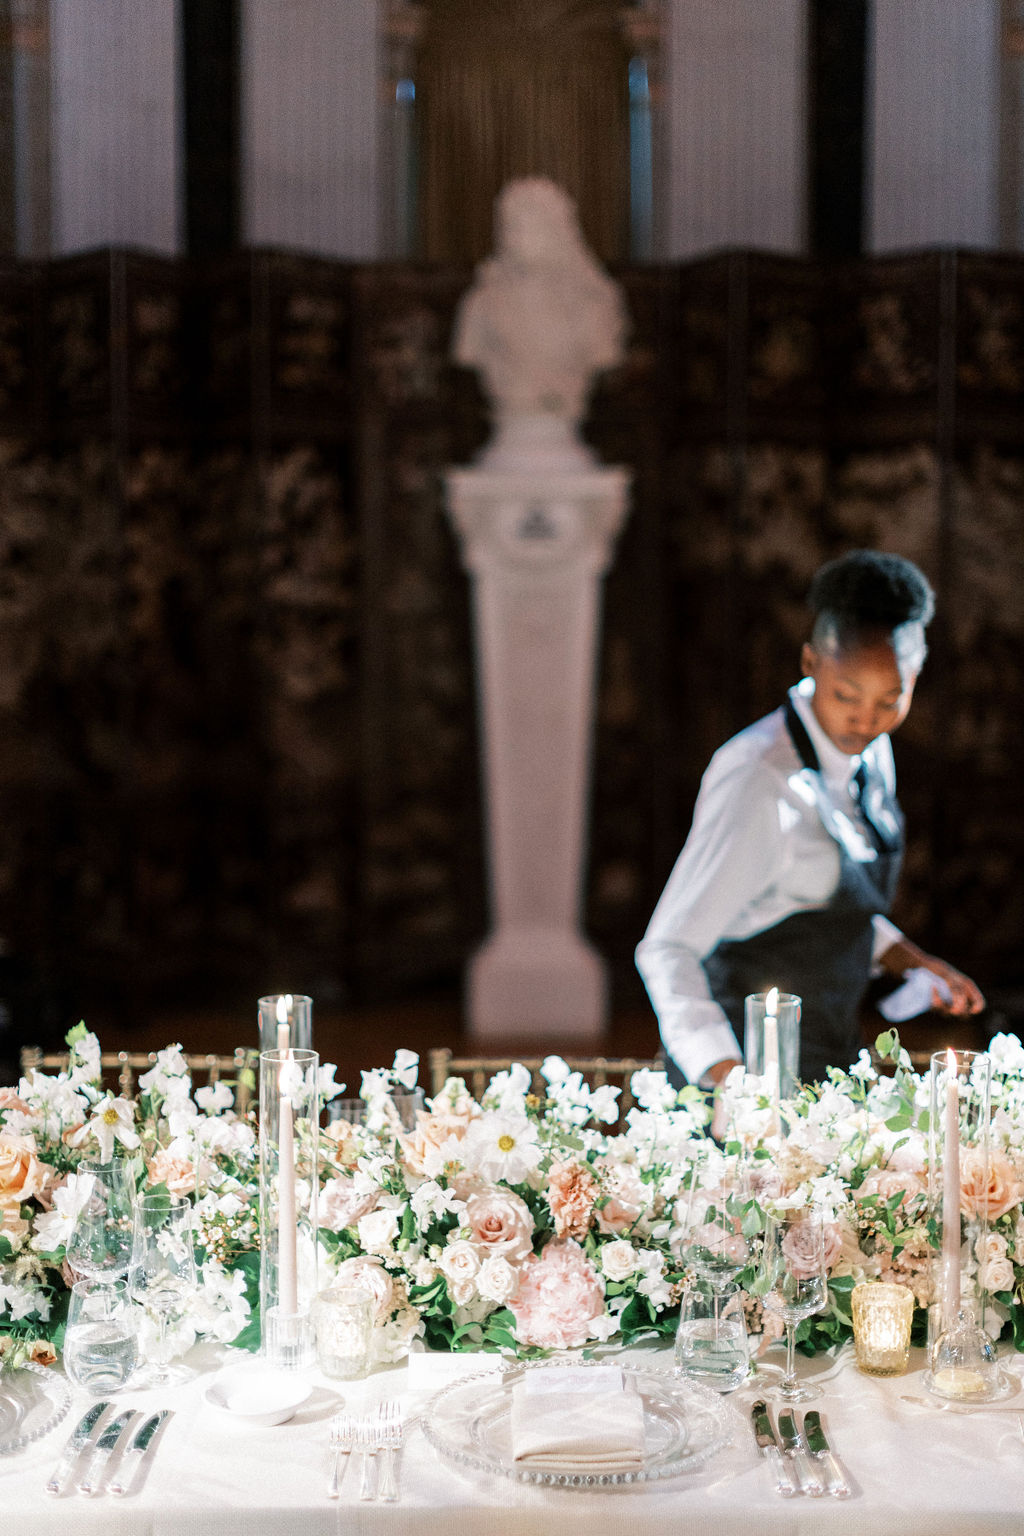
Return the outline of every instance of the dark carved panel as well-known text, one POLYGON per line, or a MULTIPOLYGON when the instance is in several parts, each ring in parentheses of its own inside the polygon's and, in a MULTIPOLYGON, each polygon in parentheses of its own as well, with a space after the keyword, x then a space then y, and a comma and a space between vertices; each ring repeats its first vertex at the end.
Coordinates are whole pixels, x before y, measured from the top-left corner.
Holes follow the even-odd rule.
POLYGON ((468 461, 486 436, 481 401, 473 376, 448 364, 454 309, 469 274, 385 268, 357 274, 357 458, 363 569, 362 623, 364 816, 360 870, 359 960, 367 988, 383 990, 452 976, 486 927, 479 777, 469 589, 444 505, 444 469, 468 461))

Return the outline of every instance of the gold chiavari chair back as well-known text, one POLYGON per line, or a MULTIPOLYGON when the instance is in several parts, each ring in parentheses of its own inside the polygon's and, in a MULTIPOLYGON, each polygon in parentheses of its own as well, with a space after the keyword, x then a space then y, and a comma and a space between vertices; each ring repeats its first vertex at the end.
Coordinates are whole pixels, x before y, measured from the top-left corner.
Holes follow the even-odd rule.
MULTIPOLYGON (((206 1084, 213 1085, 222 1078, 230 1082, 234 1092, 234 1107, 239 1114, 245 1114, 252 1097, 259 1052, 254 1048, 237 1047, 232 1054, 200 1053, 183 1053, 194 1083, 200 1075, 205 1078, 206 1084)), ((105 1081, 115 1081, 121 1095, 129 1099, 134 1098, 137 1077, 156 1065, 157 1053, 119 1051, 101 1053, 101 1070, 105 1081)), ((24 1046, 20 1054, 20 1065, 23 1076, 34 1070, 46 1072, 68 1071, 70 1057, 68 1051, 49 1054, 34 1046, 24 1046)))
MULTIPOLYGON (((481 1099, 489 1081, 496 1073, 507 1070, 516 1062, 531 1072, 533 1092, 539 1097, 545 1097, 547 1085, 540 1071, 544 1057, 457 1056, 447 1047, 430 1049, 428 1058, 432 1094, 439 1094, 448 1078, 455 1077, 464 1079, 474 1099, 481 1099)), ((610 1084, 622 1089, 619 1100, 620 1121, 635 1103, 630 1086, 632 1075, 642 1069, 664 1071, 663 1058, 609 1057, 605 1056, 579 1057, 562 1057, 571 1071, 578 1071, 593 1088, 610 1084)))

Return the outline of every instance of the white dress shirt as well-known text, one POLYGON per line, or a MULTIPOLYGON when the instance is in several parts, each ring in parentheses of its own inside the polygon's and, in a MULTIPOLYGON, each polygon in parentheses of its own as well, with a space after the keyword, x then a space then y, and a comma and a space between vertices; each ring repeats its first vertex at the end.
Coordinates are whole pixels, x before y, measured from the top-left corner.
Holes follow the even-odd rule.
MULTIPOLYGON (((781 707, 732 738, 713 757, 700 785, 691 830, 636 953, 636 961, 657 1014, 665 1048, 691 1083, 700 1081, 715 1062, 743 1055, 725 1013, 712 997, 701 961, 723 940, 741 940, 768 929, 796 912, 824 908, 835 893, 840 875, 840 848, 823 824, 817 800, 787 728, 781 707)), ((868 860, 875 858, 874 842, 865 829, 851 784, 862 758, 841 753, 819 724, 812 710, 813 681, 805 678, 789 695, 814 747, 839 834, 853 857, 868 860)), ((894 793, 895 773, 889 737, 882 734, 865 750, 864 759, 894 793)), ((875 960, 902 937, 899 929, 879 914, 873 918, 875 960)))

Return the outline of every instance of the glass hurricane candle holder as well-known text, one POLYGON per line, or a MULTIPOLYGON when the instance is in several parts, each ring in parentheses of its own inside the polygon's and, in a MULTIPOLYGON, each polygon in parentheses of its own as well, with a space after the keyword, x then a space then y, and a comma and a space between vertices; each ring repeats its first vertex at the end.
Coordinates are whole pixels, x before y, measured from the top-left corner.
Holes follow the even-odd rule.
POLYGON ((261 1242, 260 1287, 262 1353, 270 1362, 283 1369, 298 1369, 314 1363, 315 1341, 310 1309, 317 1290, 318 1211, 319 1057, 313 1050, 265 1051, 260 1056, 260 1213, 261 1242))
POLYGON ((773 989, 769 992, 747 995, 744 1005, 745 1032, 744 1043, 745 1066, 747 1073, 768 1078, 770 1092, 777 1086, 778 1098, 783 1099, 793 1096, 799 1076, 801 998, 795 994, 781 993, 773 989))
POLYGON ((258 999, 259 1047, 261 1052, 282 1048, 282 1038, 279 1031, 284 1025, 288 1030, 288 1045, 293 1049, 311 1050, 312 1046, 312 998, 306 995, 292 994, 269 994, 258 999))
POLYGON ((907 1369, 914 1309, 914 1295, 908 1287, 880 1282, 865 1282, 854 1287, 852 1294, 852 1316, 856 1357, 859 1369, 869 1375, 885 1376, 901 1374, 907 1369))
POLYGON ((937 1247, 932 1263, 934 1304, 929 1308, 929 1370, 925 1381, 931 1393, 944 1398, 983 1400, 1001 1394, 1004 1384, 985 1324, 987 1296, 979 1257, 986 1249, 990 1171, 991 1060, 986 1052, 945 1050, 934 1054, 931 1061, 929 1135, 929 1196, 937 1247))

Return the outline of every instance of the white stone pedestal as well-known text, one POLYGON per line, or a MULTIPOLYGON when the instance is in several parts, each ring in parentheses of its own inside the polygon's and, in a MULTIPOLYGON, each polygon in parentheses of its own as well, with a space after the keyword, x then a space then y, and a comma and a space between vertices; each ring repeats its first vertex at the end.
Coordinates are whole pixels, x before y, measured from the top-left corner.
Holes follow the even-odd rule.
POLYGON ((596 1039, 607 1014, 605 965, 580 928, 600 585, 626 512, 629 477, 624 469, 598 467, 547 473, 480 468, 454 469, 447 474, 448 503, 473 580, 492 908, 492 933, 471 962, 467 981, 470 1032, 479 1039, 498 1037, 596 1039))

